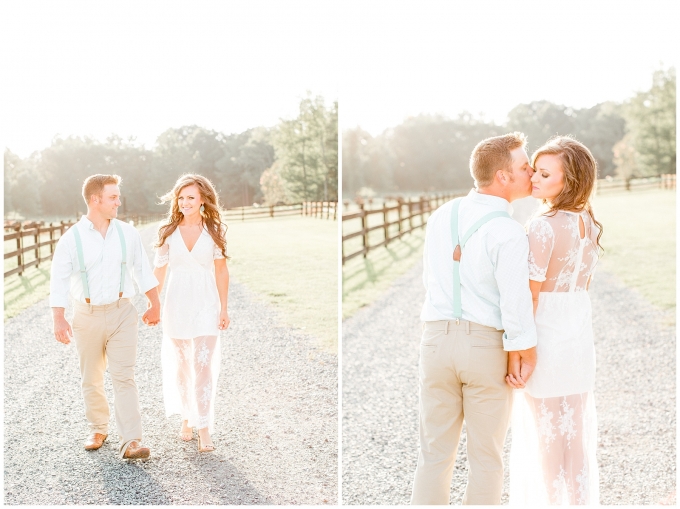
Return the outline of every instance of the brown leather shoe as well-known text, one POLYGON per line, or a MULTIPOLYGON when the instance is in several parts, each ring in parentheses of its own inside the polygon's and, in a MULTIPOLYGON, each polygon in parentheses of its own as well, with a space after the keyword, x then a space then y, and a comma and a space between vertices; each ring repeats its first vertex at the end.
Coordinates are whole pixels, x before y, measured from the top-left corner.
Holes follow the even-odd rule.
POLYGON ((89 451, 98 449, 102 446, 108 435, 107 434, 93 433, 86 439, 84 445, 84 449, 89 451))
POLYGON ((150 455, 150 449, 141 445, 137 441, 133 441, 129 443, 129 444, 123 456, 123 459, 147 459, 150 455))

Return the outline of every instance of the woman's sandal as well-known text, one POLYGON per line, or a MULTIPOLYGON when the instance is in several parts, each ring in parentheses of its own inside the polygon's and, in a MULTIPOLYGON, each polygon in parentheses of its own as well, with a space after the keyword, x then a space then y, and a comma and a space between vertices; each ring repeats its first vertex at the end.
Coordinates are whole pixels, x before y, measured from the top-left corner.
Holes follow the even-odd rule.
POLYGON ((214 445, 207 445, 203 447, 201 445, 201 438, 199 433, 198 438, 198 451, 201 452, 213 452, 215 449, 214 445))

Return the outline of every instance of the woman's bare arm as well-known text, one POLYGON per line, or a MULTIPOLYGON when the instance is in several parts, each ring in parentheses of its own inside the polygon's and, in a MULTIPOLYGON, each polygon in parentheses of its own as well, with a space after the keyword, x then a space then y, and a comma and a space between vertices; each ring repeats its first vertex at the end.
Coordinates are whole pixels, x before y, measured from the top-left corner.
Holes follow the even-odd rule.
POLYGON ((225 258, 219 258, 214 260, 215 268, 215 278, 221 305, 220 314, 220 320, 219 327, 222 331, 229 326, 230 320, 228 316, 228 297, 229 277, 229 273, 225 258))
POLYGON ((532 296, 533 312, 535 317, 538 304, 540 291, 542 286, 542 282, 530 280, 529 285, 532 296))

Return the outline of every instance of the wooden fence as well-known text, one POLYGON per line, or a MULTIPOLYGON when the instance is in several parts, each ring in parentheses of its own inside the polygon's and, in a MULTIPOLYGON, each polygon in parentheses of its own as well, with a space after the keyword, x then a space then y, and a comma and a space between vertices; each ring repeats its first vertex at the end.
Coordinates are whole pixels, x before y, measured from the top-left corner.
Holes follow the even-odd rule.
POLYGON ((272 218, 288 216, 305 216, 337 220, 337 202, 302 202, 296 204, 268 206, 258 206, 240 207, 226 210, 223 218, 228 221, 238 220, 243 221, 250 219, 257 219, 272 218))
POLYGON ((370 203, 359 202, 357 211, 349 210, 342 214, 343 233, 342 238, 342 264, 351 259, 360 255, 365 258, 370 251, 382 246, 387 246, 391 241, 395 240, 412 231, 425 226, 427 218, 435 209, 450 200, 463 194, 444 194, 407 198, 400 197, 392 198, 385 198, 381 207, 372 208, 370 203))
MULTIPOLYGON (((22 275, 25 270, 33 266, 38 266, 42 263, 51 260, 57 242, 67 229, 76 222, 61 221, 60 223, 54 223, 46 225, 42 222, 19 223, 15 222, 5 222, 4 246, 5 246, 4 260, 16 258, 16 266, 4 272, 4 278, 17 274, 22 275), (32 254, 32 259, 27 260, 27 253, 32 254), (7 249, 12 250, 7 253, 7 249), (48 253, 44 254, 47 249, 48 253)), ((7 262, 4 267, 7 268, 7 262)))
MULTIPOLYGON (((17 274, 21 276, 29 267, 37 266, 52 259, 56 243, 68 228, 75 224, 76 220, 71 220, 47 224, 42 221, 4 221, 4 255, 5 265, 4 278, 17 274)), ((337 202, 306 202, 296 204, 266 207, 247 207, 227 210, 223 217, 227 220, 241 220, 273 217, 292 216, 306 216, 336 220, 337 214, 337 202)), ((165 214, 120 214, 117 219, 128 222, 132 221, 134 225, 141 225, 162 220, 165 214)))
POLYGON ((656 188, 667 189, 676 189, 676 174, 663 174, 655 177, 637 178, 628 180, 620 179, 599 179, 597 184, 596 191, 597 194, 606 193, 610 191, 619 191, 623 190, 630 191, 656 188))

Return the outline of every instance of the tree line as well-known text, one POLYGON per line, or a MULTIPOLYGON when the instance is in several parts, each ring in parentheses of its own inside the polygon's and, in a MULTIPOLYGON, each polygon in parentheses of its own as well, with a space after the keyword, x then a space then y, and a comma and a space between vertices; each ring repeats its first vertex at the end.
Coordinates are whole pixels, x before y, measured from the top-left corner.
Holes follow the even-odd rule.
POLYGON ((589 148, 598 162, 599 179, 609 176, 627 179, 676 172, 675 135, 676 74, 674 68, 654 72, 651 89, 637 93, 624 103, 606 102, 587 108, 578 109, 543 101, 518 105, 510 111, 505 125, 497 125, 464 112, 454 119, 439 115, 422 115, 409 118, 401 124, 374 137, 359 127, 343 131, 343 192, 346 197, 373 192, 429 192, 469 188, 474 184, 469 172, 469 157, 475 145, 483 139, 513 131, 521 131, 527 135, 529 155, 552 136, 571 134, 589 148))
POLYGON ((298 117, 291 119, 283 119, 273 128, 258 127, 236 134, 226 134, 194 125, 168 129, 158 137, 154 147, 147 148, 113 134, 103 142, 86 137, 55 137, 50 146, 23 158, 6 149, 4 155, 4 215, 15 214, 30 218, 49 216, 74 217, 86 210, 80 193, 83 180, 94 173, 115 174, 122 176, 123 213, 156 213, 165 211, 168 205, 159 205, 159 198, 172 187, 182 173, 198 173, 210 179, 218 191, 223 207, 229 208, 259 204, 289 203, 303 201, 338 201, 338 150, 337 101, 328 108, 322 97, 307 95, 300 104, 298 117))

